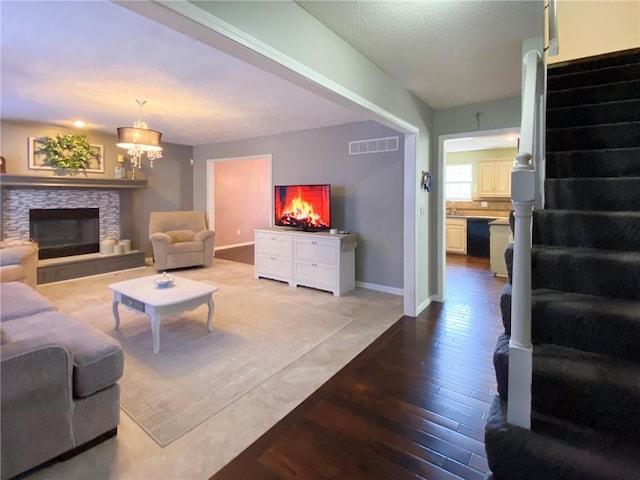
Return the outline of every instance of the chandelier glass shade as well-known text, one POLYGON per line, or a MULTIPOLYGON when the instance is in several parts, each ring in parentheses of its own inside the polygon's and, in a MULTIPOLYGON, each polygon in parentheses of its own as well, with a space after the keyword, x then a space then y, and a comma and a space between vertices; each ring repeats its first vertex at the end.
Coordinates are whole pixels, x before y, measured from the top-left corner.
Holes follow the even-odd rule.
MULTIPOLYGON (((132 162, 134 167, 141 167, 141 156, 145 153, 149 161, 152 169, 154 159, 162 158, 162 150, 161 141, 162 133, 158 131, 149 129, 146 122, 140 120, 134 122, 134 127, 121 127, 117 128, 118 140, 117 147, 127 149, 127 153, 131 156, 132 162)), ((147 102, 136 100, 140 108, 140 117, 142 106, 147 102)))

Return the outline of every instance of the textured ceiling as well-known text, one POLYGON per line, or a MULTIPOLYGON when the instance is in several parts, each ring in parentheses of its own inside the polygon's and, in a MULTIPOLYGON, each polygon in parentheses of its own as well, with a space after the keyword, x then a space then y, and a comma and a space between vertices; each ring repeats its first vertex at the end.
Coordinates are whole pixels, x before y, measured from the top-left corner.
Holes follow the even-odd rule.
POLYGON ((543 35, 543 5, 541 1, 472 0, 388 1, 323 1, 313 0, 296 2, 364 55, 371 61, 433 108, 439 109, 511 97, 519 95, 521 86, 521 71, 513 66, 521 63, 522 40, 543 35))
MULTIPOLYGON (((189 145, 219 142, 358 121, 367 119, 361 111, 351 110, 152 21, 117 4, 104 1, 63 2, 13 1, 1 0, 0 4, 2 52, 1 118, 67 125, 79 117, 89 122, 89 127, 114 133, 117 126, 130 126, 138 117, 136 98, 148 101, 142 115, 152 129, 163 131, 163 141, 189 145)), ((520 51, 522 39, 541 35, 542 7, 540 2, 503 1, 333 2, 310 1, 299 4, 435 109, 519 95, 520 85, 520 51)))

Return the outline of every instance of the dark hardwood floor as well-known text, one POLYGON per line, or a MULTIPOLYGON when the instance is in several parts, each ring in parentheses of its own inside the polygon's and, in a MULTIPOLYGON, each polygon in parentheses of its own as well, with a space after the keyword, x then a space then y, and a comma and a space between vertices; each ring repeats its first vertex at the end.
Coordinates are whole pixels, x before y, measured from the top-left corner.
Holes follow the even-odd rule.
POLYGON ((506 280, 492 276, 487 260, 461 256, 449 256, 447 260, 447 301, 443 304, 433 304, 416 318, 403 317, 343 369, 214 476, 214 480, 263 479, 483 479, 488 471, 483 442, 483 429, 491 398, 495 391, 495 378, 492 363, 492 355, 496 339, 502 329, 499 307, 500 291, 506 280))
POLYGON ((221 259, 234 261, 254 265, 254 244, 243 246, 230 248, 221 250, 217 250, 215 253, 215 257, 221 259))

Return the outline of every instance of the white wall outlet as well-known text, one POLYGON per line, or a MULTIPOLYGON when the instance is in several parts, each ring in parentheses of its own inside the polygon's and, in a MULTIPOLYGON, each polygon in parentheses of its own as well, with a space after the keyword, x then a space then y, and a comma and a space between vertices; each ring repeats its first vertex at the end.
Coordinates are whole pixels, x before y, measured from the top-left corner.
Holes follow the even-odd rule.
POLYGON ((239 229, 237 229, 237 235, 240 235, 241 234, 241 230, 239 229))
POLYGON ((195 165, 195 161, 192 157, 190 160, 190 165, 193 166, 195 165))
POLYGON ((488 207, 488 202, 486 201, 482 201, 481 203, 481 207, 486 208, 488 207))

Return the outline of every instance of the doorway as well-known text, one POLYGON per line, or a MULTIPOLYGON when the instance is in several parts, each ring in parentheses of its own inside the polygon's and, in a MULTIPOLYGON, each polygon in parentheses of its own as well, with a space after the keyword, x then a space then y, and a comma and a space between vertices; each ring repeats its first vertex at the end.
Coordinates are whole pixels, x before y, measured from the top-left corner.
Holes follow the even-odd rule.
POLYGON ((440 143, 439 159, 443 174, 442 204, 444 208, 442 213, 443 259, 439 266, 443 288, 443 300, 447 299, 446 276, 447 267, 463 268, 467 265, 484 270, 488 276, 493 276, 494 272, 490 260, 490 224, 496 219, 507 219, 512 208, 510 197, 510 187, 487 193, 486 181, 487 177, 491 178, 491 168, 498 172, 510 182, 510 176, 513 160, 517 152, 519 128, 506 129, 441 136, 440 143))
POLYGON ((231 256, 233 260, 245 263, 253 263, 252 251, 254 242, 254 230, 271 225, 272 209, 272 175, 271 154, 253 156, 213 159, 207 161, 207 207, 209 227, 216 232, 214 246, 216 256, 224 257, 231 256), (222 253, 227 250, 229 255, 222 253))

